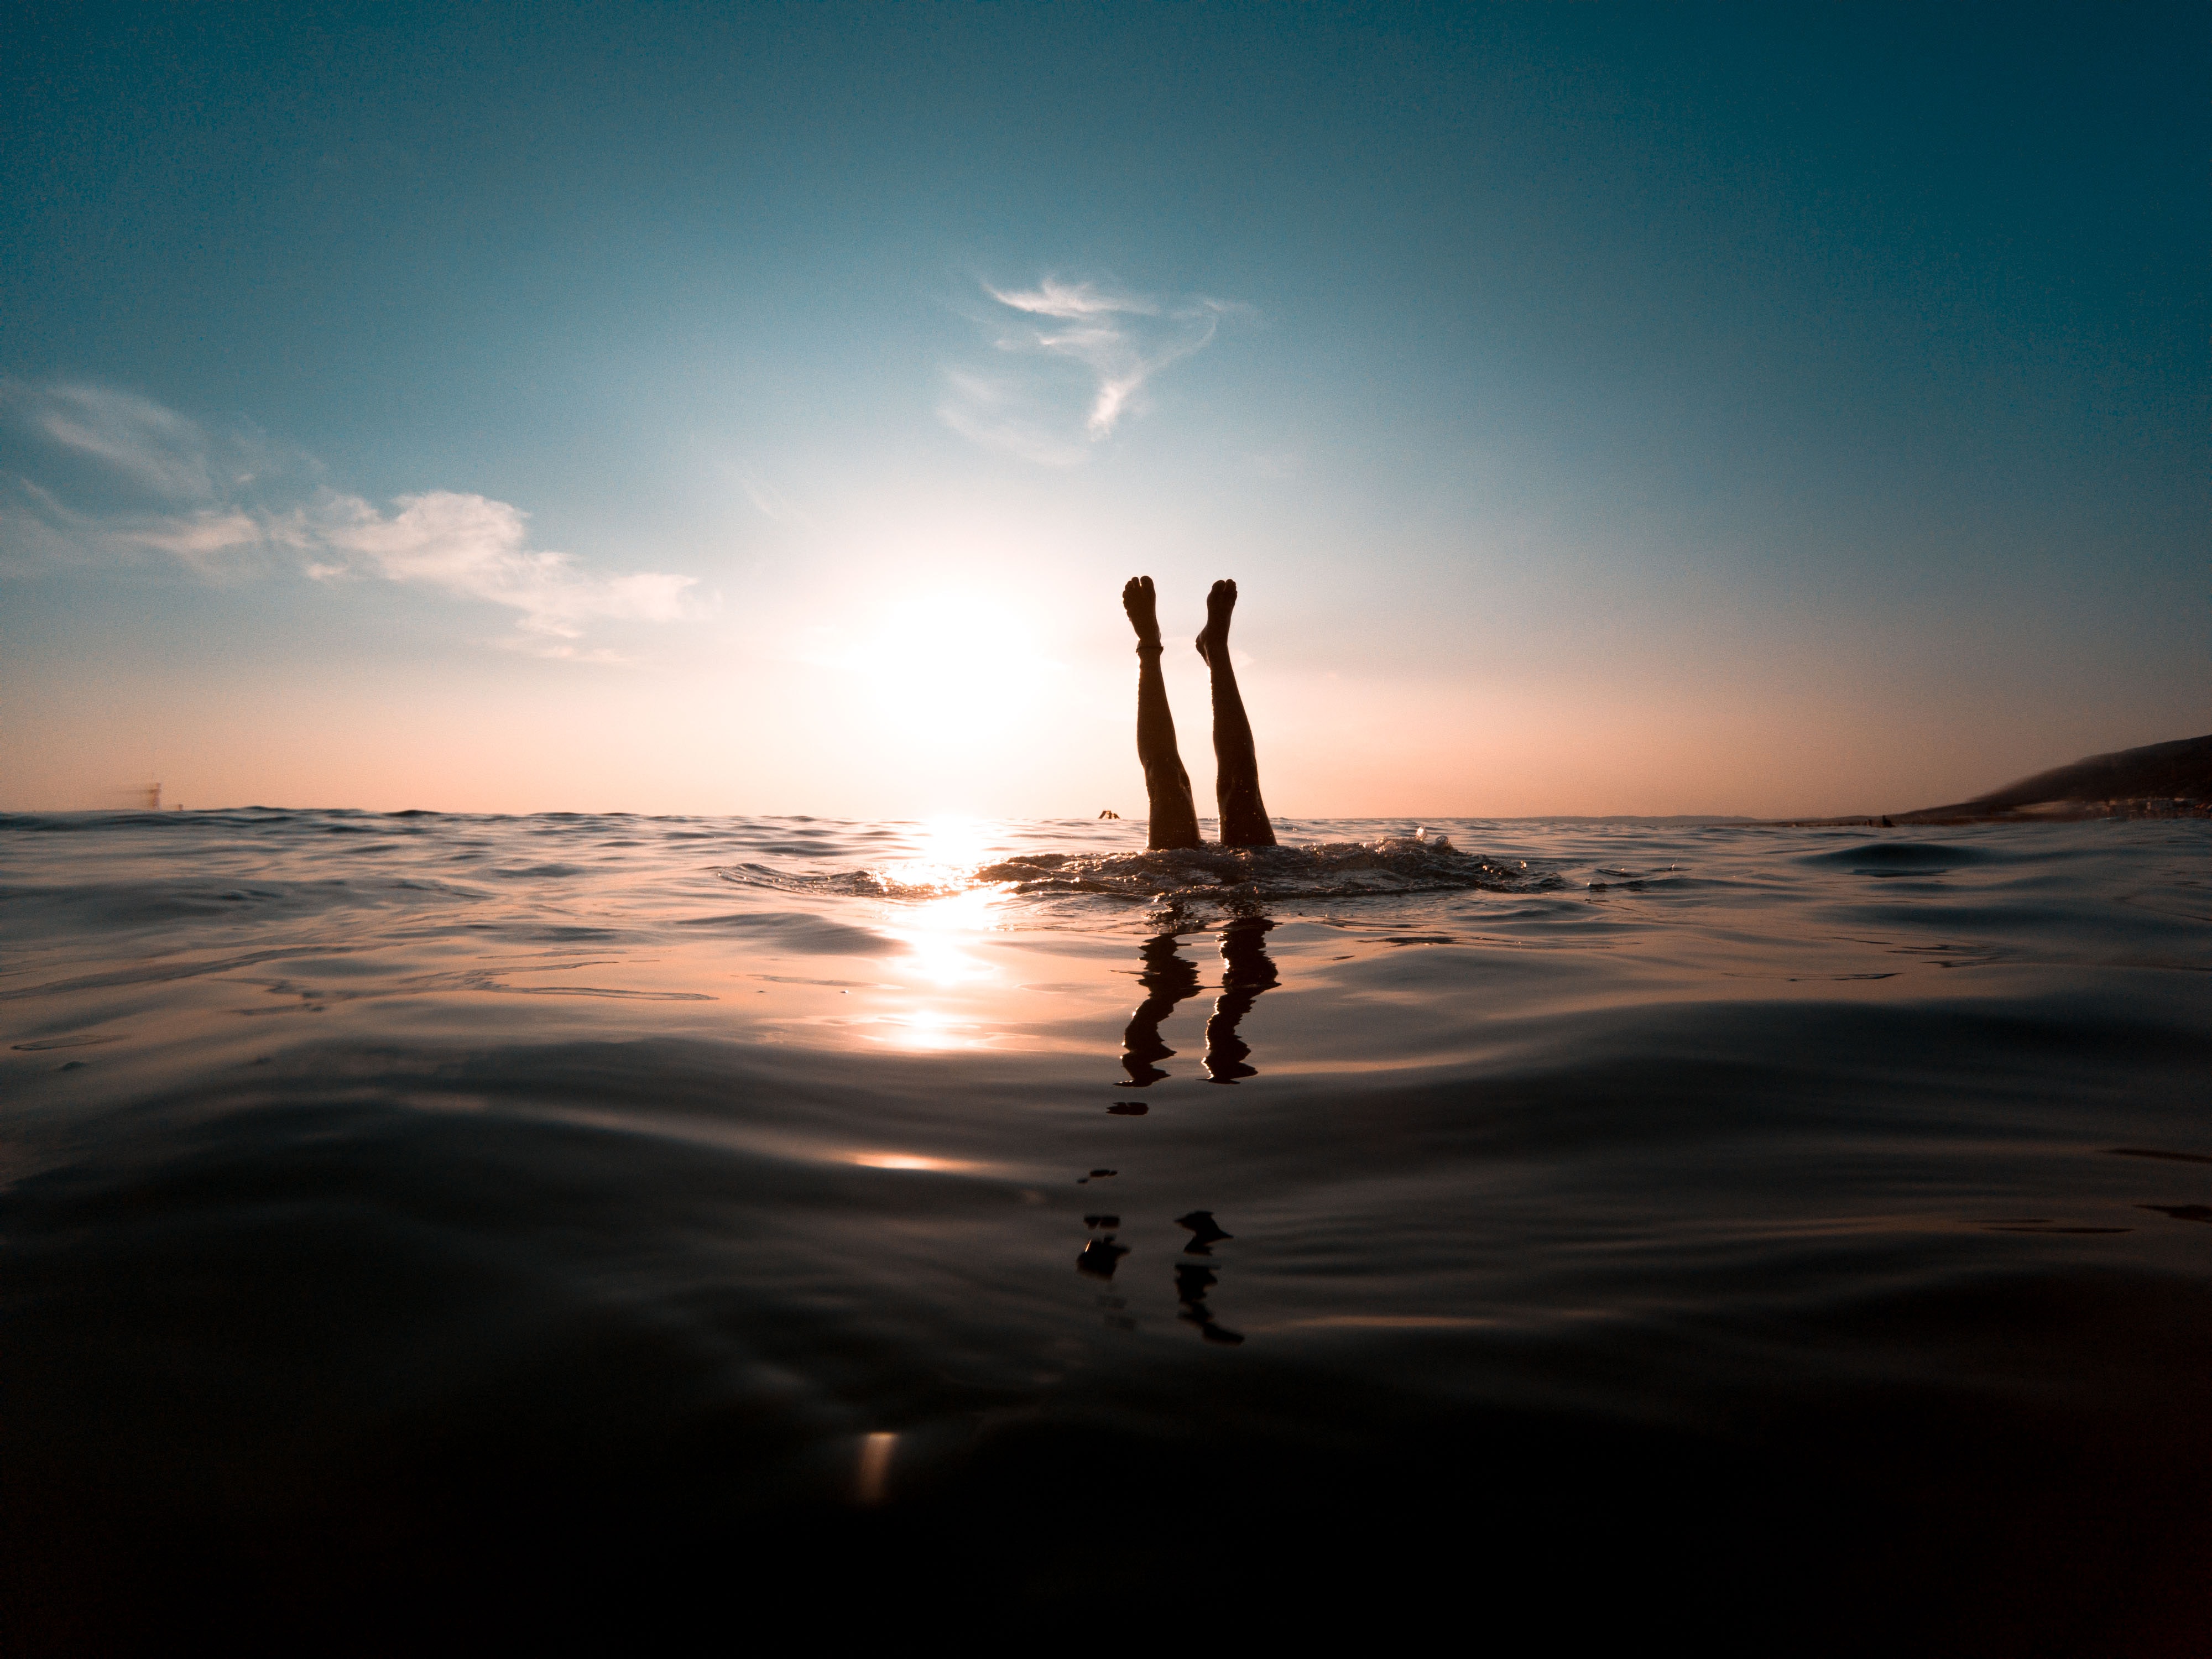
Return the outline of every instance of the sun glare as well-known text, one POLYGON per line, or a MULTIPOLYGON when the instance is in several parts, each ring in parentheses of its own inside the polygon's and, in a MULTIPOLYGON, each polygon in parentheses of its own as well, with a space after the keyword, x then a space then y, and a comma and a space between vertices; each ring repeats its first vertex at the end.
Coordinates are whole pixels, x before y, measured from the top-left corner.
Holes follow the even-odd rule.
POLYGON ((845 675, 872 721, 902 742, 941 755, 958 755, 1003 743, 1011 732, 1046 718, 1066 669, 1035 649, 1040 621, 1001 601, 972 596, 933 593, 891 601, 854 632, 829 639, 817 635, 803 653, 807 659, 845 675))

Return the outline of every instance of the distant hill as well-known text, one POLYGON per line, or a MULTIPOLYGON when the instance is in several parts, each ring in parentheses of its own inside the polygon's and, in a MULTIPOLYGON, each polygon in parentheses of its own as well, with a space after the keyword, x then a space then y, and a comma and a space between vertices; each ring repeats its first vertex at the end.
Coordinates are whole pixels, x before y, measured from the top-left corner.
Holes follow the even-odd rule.
POLYGON ((2198 816, 2212 814, 2212 734, 2097 756, 2032 776, 1968 801, 1893 815, 1898 824, 2017 818, 2198 816))

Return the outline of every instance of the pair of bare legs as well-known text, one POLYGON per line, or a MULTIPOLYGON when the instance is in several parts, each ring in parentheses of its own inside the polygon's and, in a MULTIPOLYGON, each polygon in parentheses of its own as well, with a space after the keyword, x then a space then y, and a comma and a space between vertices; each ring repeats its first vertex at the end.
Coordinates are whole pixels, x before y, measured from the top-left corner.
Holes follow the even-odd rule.
MULTIPOLYGON (((1202 846, 1189 781, 1180 757, 1160 665, 1164 648, 1157 617, 1155 586, 1150 577, 1137 577, 1124 586, 1123 604, 1139 641, 1138 745, 1149 799, 1149 847, 1157 849, 1202 846)), ((1207 597, 1207 624, 1196 638, 1196 647, 1211 671, 1220 844, 1231 847, 1273 846, 1277 843, 1260 792, 1255 745, 1230 657, 1228 635, 1237 591, 1233 580, 1216 581, 1207 597)))

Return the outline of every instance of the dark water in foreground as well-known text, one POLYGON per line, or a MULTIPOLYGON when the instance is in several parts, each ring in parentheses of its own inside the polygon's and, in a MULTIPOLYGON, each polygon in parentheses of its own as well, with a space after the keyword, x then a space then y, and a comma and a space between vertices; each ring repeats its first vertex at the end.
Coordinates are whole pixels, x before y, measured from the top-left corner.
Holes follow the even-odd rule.
POLYGON ((1784 1651, 2196 1652, 2211 1642, 2212 830, 2177 823, 1883 831, 1452 823, 1443 851, 1399 822, 1296 825, 1279 854, 1149 858, 1135 826, 245 813, 0 818, 0 1475, 10 1650, 167 1646, 186 1629, 328 1651, 603 1642, 702 1615, 734 1642, 997 1633, 1066 1643, 1324 1632, 1521 1647, 1612 1638, 1784 1651))

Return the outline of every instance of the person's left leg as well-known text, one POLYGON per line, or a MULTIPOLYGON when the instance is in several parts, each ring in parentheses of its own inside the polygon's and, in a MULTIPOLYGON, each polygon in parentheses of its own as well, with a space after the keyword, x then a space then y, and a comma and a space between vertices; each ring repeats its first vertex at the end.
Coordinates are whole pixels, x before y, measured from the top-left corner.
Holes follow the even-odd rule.
POLYGON ((1276 840, 1260 791, 1254 742, 1231 663, 1228 641, 1231 617, 1238 593, 1234 581, 1224 580, 1214 583, 1207 599, 1207 624, 1196 639, 1196 647, 1211 671, 1214 720, 1213 739, 1217 759, 1217 797, 1221 845, 1231 847, 1274 846, 1276 840))

